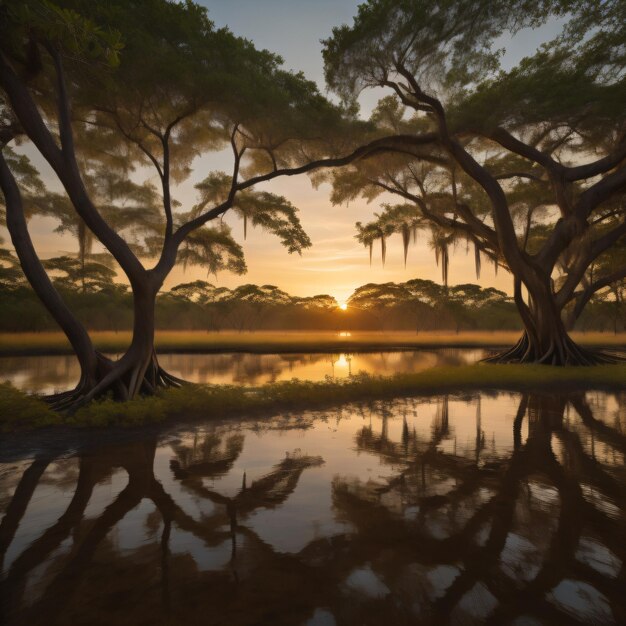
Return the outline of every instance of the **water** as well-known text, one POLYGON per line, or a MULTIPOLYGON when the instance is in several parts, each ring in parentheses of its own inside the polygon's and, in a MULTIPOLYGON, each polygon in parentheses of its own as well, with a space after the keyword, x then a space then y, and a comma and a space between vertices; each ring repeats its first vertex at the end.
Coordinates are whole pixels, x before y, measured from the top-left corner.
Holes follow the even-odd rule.
POLYGON ((9 625, 100 624, 346 625, 413 624, 626 624, 626 467, 626 394, 580 393, 567 396, 510 394, 401 400, 343 407, 332 411, 276 416, 270 419, 208 422, 160 433, 56 435, 56 439, 31 440, 32 450, 17 454, 15 442, 0 443, 0 595, 3 618, 9 625))
MULTIPOLYGON (((326 377, 341 378, 361 372, 379 375, 389 375, 400 372, 416 372, 438 365, 454 365, 478 362, 486 353, 480 349, 443 349, 434 351, 423 350, 345 354, 262 354, 240 353, 214 354, 164 354, 158 358, 165 369, 176 376, 199 383, 254 385, 295 378, 318 381, 326 377)), ((52 393, 70 388, 77 383, 80 373, 78 363, 74 356, 22 356, 18 357, 0 357, 0 382, 8 381, 21 390, 39 393, 52 393)))

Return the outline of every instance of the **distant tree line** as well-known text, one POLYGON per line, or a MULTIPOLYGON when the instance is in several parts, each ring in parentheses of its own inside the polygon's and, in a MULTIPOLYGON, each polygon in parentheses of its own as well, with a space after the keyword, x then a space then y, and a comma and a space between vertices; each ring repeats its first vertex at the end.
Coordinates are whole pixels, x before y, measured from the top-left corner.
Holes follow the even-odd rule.
MULTIPOLYGON (((200 280, 180 284, 158 296, 156 304, 156 325, 158 329, 215 331, 226 330, 248 331, 285 329, 354 330, 413 330, 417 332, 439 330, 516 330, 521 326, 512 297, 494 288, 483 288, 473 283, 445 286, 425 279, 414 279, 403 283, 366 284, 357 288, 347 301, 348 309, 343 311, 334 297, 324 294, 307 297, 293 296, 275 286, 247 284, 231 289, 200 280)), ((84 259, 68 256, 56 257, 43 262, 53 278, 54 285, 85 325, 92 330, 131 330, 133 323, 133 296, 126 285, 114 282, 115 272, 94 254, 84 259)), ((11 251, 0 249, 0 332, 17 332, 57 330, 57 326, 26 281, 11 251)), ((626 312, 624 286, 617 283, 594 295, 577 324, 577 329, 621 332, 626 329, 626 312)))

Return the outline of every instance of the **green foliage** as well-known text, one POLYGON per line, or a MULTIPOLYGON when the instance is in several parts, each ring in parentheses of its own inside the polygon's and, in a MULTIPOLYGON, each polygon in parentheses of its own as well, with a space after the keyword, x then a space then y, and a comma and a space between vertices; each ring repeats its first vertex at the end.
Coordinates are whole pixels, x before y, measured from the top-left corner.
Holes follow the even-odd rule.
POLYGON ((166 417, 167 406, 160 397, 151 396, 139 398, 133 401, 121 403, 108 398, 94 402, 80 409, 74 414, 65 419, 64 422, 69 425, 83 427, 98 427, 125 426, 129 427, 162 422, 166 417))
POLYGON ((488 127, 501 124, 514 125, 543 122, 569 122, 576 117, 591 131, 587 123, 619 122, 623 118, 625 97, 624 54, 626 11, 621 0, 544 0, 540 2, 452 0, 445 2, 430 0, 370 0, 361 5, 352 25, 335 28, 332 37, 325 41, 324 57, 328 84, 347 98, 366 87, 385 86, 402 66, 434 95, 449 105, 457 125, 465 128, 488 127), (508 73, 499 72, 500 51, 493 48, 497 38, 504 34, 514 34, 524 28, 541 26, 551 18, 565 22, 562 33, 508 73))
MULTIPOLYGON (((249 222, 253 227, 258 227, 277 236, 290 253, 296 252, 301 253, 302 249, 312 246, 311 241, 304 231, 297 215, 297 208, 284 197, 268 192, 247 189, 237 193, 232 209, 243 221, 245 239, 249 222)), ((200 202, 191 213, 190 217, 197 217, 207 204, 217 205, 225 201, 229 194, 233 179, 223 172, 214 172, 194 187, 200 191, 200 202)))
POLYGON ((352 26, 334 27, 332 37, 326 40, 323 53, 328 84, 346 98, 367 87, 383 86, 399 62, 441 94, 455 92, 489 73, 495 72, 499 65, 499 51, 492 49, 493 41, 505 31, 515 31, 528 26, 537 26, 546 21, 551 11, 559 15, 562 11, 561 3, 548 1, 532 2, 525 0, 516 2, 484 0, 370 0, 360 5, 352 26))
MULTIPOLYGON (((570 19, 559 36, 543 46, 532 56, 524 58, 517 67, 508 72, 502 72, 487 80, 482 79, 474 90, 467 92, 467 98, 457 106, 454 115, 457 124, 464 127, 489 128, 502 124, 510 128, 519 128, 531 124, 548 122, 554 125, 575 125, 579 134, 578 150, 586 148, 588 139, 602 137, 622 124, 625 110, 626 87, 624 42, 626 38, 626 9, 623 2, 594 0, 590 2, 560 2, 570 19)), ((562 8, 557 6, 553 11, 558 14, 562 8)))
POLYGON ((36 60, 23 56, 36 54, 28 45, 38 38, 62 49, 69 57, 87 59, 111 66, 117 65, 119 61, 119 52, 123 47, 119 32, 102 27, 80 13, 73 9, 74 2, 54 2, 46 0, 23 0, 19 2, 4 0, 0 5, 0 38, 3 50, 16 58, 31 64, 36 60))
POLYGON ((493 288, 483 288, 474 284, 461 284, 446 288, 430 280, 414 279, 403 283, 367 284, 357 288, 348 301, 348 306, 376 314, 385 319, 389 327, 393 320, 394 313, 401 317, 394 323, 403 325, 401 315, 406 312, 414 321, 414 326, 418 330, 442 328, 469 329, 498 329, 515 327, 515 311, 512 299, 503 292, 493 288))
MULTIPOLYGON (((214 301, 218 299, 217 294, 218 288, 207 282, 202 280, 198 280, 188 283, 182 283, 172 288, 169 293, 170 297, 179 298, 191 302, 199 302, 214 301)), ((225 290, 229 293, 231 291, 225 290)))
POLYGON ((25 279, 18 260, 11 250, 0 248, 0 290, 6 291, 15 289, 19 287, 23 287, 25 283, 25 279))
POLYGON ((62 420, 59 415, 51 411, 45 403, 33 396, 26 395, 13 387, 8 383, 0 383, 0 428, 1 432, 25 430, 60 424, 62 420))
POLYGON ((356 307, 368 309, 384 308, 401 304, 408 301, 411 297, 411 293, 406 288, 403 284, 390 283, 380 284, 370 283, 357 288, 347 301, 348 307, 356 307))
POLYGON ((375 220, 366 224, 356 223, 357 233, 355 237, 362 244, 369 249, 370 264, 372 260, 373 246, 375 241, 380 241, 381 247, 381 255, 383 266, 386 259, 386 250, 387 238, 394 233, 400 233, 402 238, 405 266, 407 261, 408 249, 412 238, 415 243, 418 230, 425 226, 425 222, 421 215, 417 212, 414 205, 407 204, 397 205, 382 204, 383 210, 382 214, 374 213, 375 220))
MULTIPOLYGON (((353 130, 364 126, 354 121, 354 112, 331 104, 304 75, 283 70, 281 58, 210 22, 205 8, 193 2, 161 0, 94 2, 87 0, 27 0, 22 8, 3 8, 3 28, 7 33, 0 46, 11 60, 43 112, 43 120, 53 135, 58 132, 57 71, 62 63, 73 117, 75 154, 90 200, 107 223, 123 238, 137 257, 158 258, 169 244, 168 259, 181 242, 172 243, 172 232, 200 214, 210 213, 213 220, 222 213, 214 207, 231 194, 231 185, 257 173, 302 164, 353 145, 353 130), (237 167, 233 176, 211 173, 199 187, 199 201, 195 207, 181 207, 175 198, 175 186, 190 177, 192 161, 202 154, 223 149, 231 141, 237 167), (161 189, 158 194, 149 179, 156 172, 161 189), (145 166, 155 170, 145 175, 145 166)), ((311 244, 298 219, 296 207, 279 195, 247 189, 238 195, 234 211, 251 224, 276 235, 289 252, 300 252, 311 244)), ((198 264, 212 274, 223 269, 242 274, 246 269, 242 253, 225 226, 188 231, 178 259, 185 264, 198 264)), ((58 232, 70 232, 77 238, 81 263, 93 252, 94 239, 65 196, 42 192, 35 212, 59 219, 58 232)), ((8 103, 2 100, 0 114, 10 114, 8 103)), ((158 271, 167 271, 163 262, 158 271)))
POLYGON ((183 263, 183 267, 190 265, 195 265, 206 269, 207 274, 216 274, 220 271, 226 270, 236 274, 244 274, 247 270, 242 247, 232 238, 231 229, 222 221, 217 227, 203 227, 194 231, 188 236, 179 252, 178 258, 183 263))
POLYGON ((84 260, 68 256, 64 256, 48 259, 43 262, 44 267, 51 272, 62 274, 53 279, 57 286, 66 289, 71 289, 79 285, 83 292, 94 292, 101 291, 112 288, 114 284, 115 271, 104 265, 93 261, 84 260))

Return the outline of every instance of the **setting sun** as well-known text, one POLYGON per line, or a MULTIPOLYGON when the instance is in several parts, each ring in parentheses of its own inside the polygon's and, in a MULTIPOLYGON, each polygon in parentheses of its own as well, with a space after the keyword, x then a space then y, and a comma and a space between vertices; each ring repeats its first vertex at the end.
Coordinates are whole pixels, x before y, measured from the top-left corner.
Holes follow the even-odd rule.
POLYGON ((346 311, 348 307, 347 303, 344 302, 339 305, 339 308, 344 311, 346 311))

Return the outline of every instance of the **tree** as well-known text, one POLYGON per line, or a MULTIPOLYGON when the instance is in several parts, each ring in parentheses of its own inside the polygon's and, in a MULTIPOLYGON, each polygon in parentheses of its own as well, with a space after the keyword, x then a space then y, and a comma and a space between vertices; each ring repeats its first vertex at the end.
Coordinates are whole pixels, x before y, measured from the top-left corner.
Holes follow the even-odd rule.
POLYGON ((291 296, 274 285, 264 285, 244 284, 234 289, 228 299, 230 320, 239 331, 256 329, 262 323, 264 318, 273 310, 290 304, 294 301, 291 296))
POLYGON ((338 306, 338 303, 335 297, 325 294, 320 294, 312 296, 297 298, 293 298, 294 305, 310 311, 316 311, 331 312, 336 310, 338 306))
POLYGON ((43 265, 48 271, 59 272, 61 275, 53 281, 58 288, 73 290, 80 284, 82 293, 91 293, 98 291, 109 289, 113 286, 114 270, 102 264, 94 262, 87 262, 78 258, 67 256, 63 256, 44 260, 43 265))
MULTIPOLYGON (((363 194, 369 200, 386 191, 414 207, 409 221, 396 219, 399 209, 389 208, 365 230, 383 240, 392 232, 402 232, 405 249, 412 226, 426 222, 436 228, 435 248, 441 252, 445 283, 448 245, 462 239, 475 246, 478 270, 482 254, 508 269, 514 276, 514 296, 525 330, 517 346, 494 359, 500 362, 534 362, 558 365, 598 363, 613 359, 579 348, 568 335, 560 314, 573 298, 589 266, 625 235, 626 148, 625 121, 626 83, 624 45, 626 38, 626 6, 620 1, 479 2, 460 0, 443 4, 429 0, 371 0, 361 5, 352 25, 335 28, 332 37, 325 42, 324 55, 328 85, 349 101, 364 88, 383 87, 391 90, 396 99, 383 101, 372 118, 382 128, 391 127, 416 136, 434 132, 435 140, 416 151, 360 161, 354 168, 342 171, 335 181, 334 201, 340 202, 363 194), (565 21, 562 33, 509 71, 502 71, 494 41, 501 35, 544 24, 551 17, 565 21), (536 249, 527 247, 535 227, 542 226, 545 237, 536 239, 536 249)), ((624 280, 623 269, 613 280, 624 280)))
POLYGON ((384 330, 385 323, 391 315, 393 310, 401 303, 407 300, 408 295, 402 284, 398 284, 391 282, 381 284, 369 283, 356 288, 352 295, 347 299, 348 311, 356 310, 365 312, 375 319, 380 330, 384 330))
POLYGON ((590 265, 582 279, 578 289, 573 295, 567 318, 569 327, 573 327, 580 318, 588 303, 602 303, 610 310, 610 314, 613 319, 613 330, 617 332, 619 322, 624 328, 625 315, 624 306, 626 285, 623 277, 626 270, 626 238, 622 238, 615 245, 595 259, 590 265))
MULTIPOLYGON (((137 254, 150 255, 150 249, 146 244, 161 232, 163 225, 162 217, 159 208, 159 198, 153 185, 148 182, 137 184, 125 178, 113 167, 91 173, 90 169, 95 167, 95 163, 87 164, 84 159, 82 165, 86 188, 106 220, 119 233, 123 233, 137 254)), ((81 217, 77 214, 67 196, 46 191, 35 201, 35 214, 53 217, 60 222, 55 232, 72 234, 78 242, 77 258, 80 264, 80 274, 78 278, 84 292, 88 281, 89 263, 104 263, 109 266, 114 265, 114 260, 109 253, 96 254, 93 250, 95 238, 81 217)))
POLYGON ((24 276, 19 265, 19 262, 11 251, 4 248, 0 248, 0 289, 5 290, 10 290, 23 283, 24 279, 24 276))
MULTIPOLYGON (((32 284, 38 274, 38 294, 60 324, 78 354, 83 374, 77 391, 61 399, 62 405, 73 407, 112 390, 118 398, 129 398, 178 382, 159 366, 154 349, 154 306, 157 292, 181 255, 197 262, 222 264, 213 255, 215 239, 230 236, 224 228, 208 229, 207 224, 232 209, 277 235, 290 252, 299 252, 309 244, 291 205, 278 195, 252 191, 253 185, 282 176, 309 172, 319 167, 337 167, 386 147, 385 137, 353 150, 353 132, 360 129, 347 112, 329 103, 304 76, 282 70, 280 58, 223 29, 215 29, 202 8, 191 2, 181 4, 160 0, 129 4, 120 0, 105 3, 65 0, 55 3, 30 0, 19 5, 2 5, 0 80, 2 91, 3 146, 23 133, 53 169, 78 216, 113 257, 129 281, 134 299, 135 320, 131 345, 121 359, 112 363, 96 353, 86 333, 46 280, 33 249, 19 257, 32 284), (153 167, 161 186, 162 232, 146 241, 156 264, 146 269, 137 251, 107 219, 86 182, 86 176, 115 163, 127 173, 144 166, 153 167), (199 186, 200 202, 186 211, 178 209, 174 197, 175 185, 190 176, 192 160, 198 155, 231 146, 234 161, 232 175, 212 174, 199 186), (83 167, 82 152, 86 151, 89 167, 83 167)), ((24 214, 20 189, 8 165, 0 160, 0 182, 12 215, 24 214)), ((11 235, 16 249, 22 245, 14 222, 11 235)), ((22 240, 28 236, 22 223, 22 240)))

